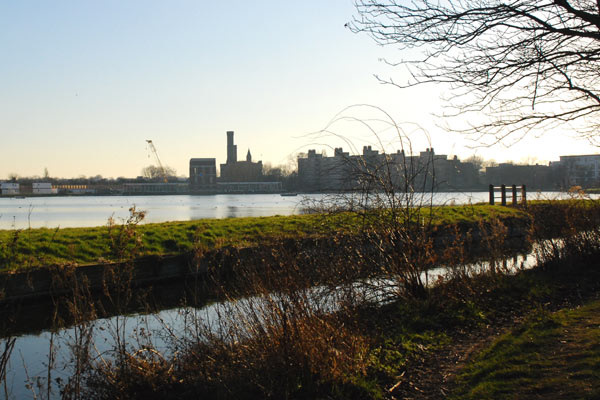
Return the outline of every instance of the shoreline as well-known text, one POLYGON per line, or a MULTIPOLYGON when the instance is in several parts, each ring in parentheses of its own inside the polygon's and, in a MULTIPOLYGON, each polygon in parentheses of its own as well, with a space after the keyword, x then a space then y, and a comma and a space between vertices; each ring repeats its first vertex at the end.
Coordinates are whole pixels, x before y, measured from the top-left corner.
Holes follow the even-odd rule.
MULTIPOLYGON (((101 197, 152 196, 198 196, 237 195, 251 195, 266 194, 281 195, 289 192, 285 190, 275 192, 267 191, 237 192, 206 192, 206 193, 190 191, 182 192, 158 193, 146 192, 142 193, 136 192, 106 193, 88 193, 82 194, 70 193, 48 194, 37 194, 27 193, 4 195, 0 194, 0 199, 13 198, 13 199, 34 198, 77 197, 101 197)), ((356 193, 360 193, 360 191, 343 192, 329 191, 303 191, 292 191, 298 195, 340 195, 356 193)), ((467 188, 463 189, 446 189, 442 191, 435 191, 434 193, 477 193, 488 192, 487 188, 467 188)), ((542 190, 543 192, 554 193, 568 193, 568 190, 554 190, 542 190)), ((414 193, 420 194, 427 193, 432 193, 429 191, 422 191, 424 192, 415 191, 414 193)))
MULTIPOLYGON (((243 246, 230 245, 171 254, 158 254, 142 255, 133 259, 116 262, 107 262, 82 264, 72 263, 42 265, 21 270, 0 272, 0 305, 19 301, 42 300, 70 292, 75 282, 85 282, 92 291, 99 291, 111 285, 110 279, 115 272, 128 270, 130 282, 134 287, 144 287, 167 282, 184 282, 189 279, 199 279, 204 282, 210 277, 209 271, 223 277, 237 275, 235 265, 261 263, 265 267, 270 266, 272 253, 282 246, 288 249, 294 249, 299 254, 306 252, 325 256, 338 246, 338 241, 350 240, 360 246, 361 234, 349 232, 333 237, 326 235, 315 235, 281 238, 247 244, 243 246)), ((433 248, 441 252, 460 239, 471 256, 478 257, 482 244, 480 238, 486 235, 486 228, 482 228, 481 222, 466 223, 435 226, 429 235, 432 239, 433 248), (463 242, 466 235, 470 235, 470 242, 463 242)), ((507 230, 502 248, 515 250, 526 241, 529 229, 529 220, 508 217, 502 220, 507 230)))

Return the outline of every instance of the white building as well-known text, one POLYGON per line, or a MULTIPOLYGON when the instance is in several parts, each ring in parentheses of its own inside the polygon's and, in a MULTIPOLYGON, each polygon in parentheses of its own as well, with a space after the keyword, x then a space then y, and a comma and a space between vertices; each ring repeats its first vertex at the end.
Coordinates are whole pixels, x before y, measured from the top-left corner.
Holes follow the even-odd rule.
POLYGON ((51 183, 43 182, 32 183, 32 193, 35 194, 57 194, 58 190, 55 188, 53 188, 51 183))
POLYGON ((580 155, 560 156, 560 161, 551 163, 553 167, 557 166, 562 168, 566 182, 569 186, 596 187, 600 187, 600 154, 595 154, 593 155, 580 155))
POLYGON ((20 191, 19 185, 18 183, 6 182, 2 182, 0 185, 1 194, 4 195, 18 195, 20 191))

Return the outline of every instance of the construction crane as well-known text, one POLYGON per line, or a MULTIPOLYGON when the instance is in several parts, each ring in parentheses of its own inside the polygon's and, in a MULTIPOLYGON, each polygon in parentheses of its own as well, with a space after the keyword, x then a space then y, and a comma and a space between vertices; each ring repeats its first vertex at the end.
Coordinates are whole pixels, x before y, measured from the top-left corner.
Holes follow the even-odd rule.
POLYGON ((158 155, 158 153, 152 141, 153 140, 146 140, 150 150, 154 155, 158 164, 158 167, 164 183, 168 183, 168 177, 165 169, 162 164, 158 155))

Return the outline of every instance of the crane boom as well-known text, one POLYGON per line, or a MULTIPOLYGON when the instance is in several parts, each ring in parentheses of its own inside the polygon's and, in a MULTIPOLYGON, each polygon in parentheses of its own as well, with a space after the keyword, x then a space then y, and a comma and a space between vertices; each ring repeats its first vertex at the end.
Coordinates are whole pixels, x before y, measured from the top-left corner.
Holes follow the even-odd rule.
POLYGON ((150 149, 156 158, 161 175, 164 182, 164 183, 168 183, 168 179, 166 171, 162 164, 158 155, 158 153, 152 141, 153 140, 146 140, 147 143, 150 149))

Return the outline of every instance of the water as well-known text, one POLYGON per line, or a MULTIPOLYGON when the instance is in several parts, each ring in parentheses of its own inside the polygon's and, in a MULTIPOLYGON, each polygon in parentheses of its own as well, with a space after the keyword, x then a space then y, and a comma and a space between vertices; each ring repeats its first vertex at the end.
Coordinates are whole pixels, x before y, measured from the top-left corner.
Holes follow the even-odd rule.
MULTIPOLYGON (((230 324, 237 324, 244 319, 243 313, 260 314, 262 298, 252 297, 232 302, 217 302, 197 309, 190 307, 179 307, 163 310, 153 314, 138 314, 100 319, 90 322, 93 338, 92 357, 97 358, 111 359, 118 332, 127 339, 128 345, 138 349, 147 345, 168 356, 173 350, 173 346, 180 346, 187 339, 193 340, 197 338, 196 324, 200 325, 212 333, 229 332, 230 324)), ((26 334, 18 337, 7 370, 7 384, 10 389, 9 399, 33 399, 47 388, 49 354, 52 348, 55 359, 51 373, 53 392, 52 398, 59 398, 56 377, 66 381, 72 371, 73 366, 70 344, 74 342, 78 333, 76 329, 72 327, 52 332, 48 330, 38 334, 26 334)), ((397 282, 386 279, 371 279, 352 283, 352 287, 365 301, 386 302, 395 297, 395 293, 398 289, 397 282)), ((344 293, 340 288, 327 288, 319 286, 307 290, 307 296, 310 306, 326 312, 332 312, 336 306, 338 293, 344 293)), ((513 273, 525 268, 532 268, 536 261, 533 251, 525 255, 516 255, 503 261, 494 267, 506 273, 513 273)), ((439 267, 424 273, 423 280, 430 283, 438 282, 439 277, 447 277, 450 270, 444 267, 439 267)), ((482 262, 461 267, 470 275, 484 272, 490 269, 489 263, 482 262)))
MULTIPOLYGON (((137 196, 82 196, 58 197, 0 198, 0 229, 20 229, 44 227, 54 228, 102 226, 106 224, 109 217, 113 217, 117 222, 128 217, 131 206, 147 212, 145 223, 173 221, 183 221, 207 218, 251 217, 281 215, 289 215, 302 213, 304 202, 323 199, 327 195, 301 195, 293 197, 283 197, 278 194, 232 195, 193 196, 189 195, 137 196)), ((442 192, 433 194, 434 205, 451 204, 467 204, 488 201, 488 192, 442 192)), ((555 198, 566 194, 555 192, 543 192, 529 197, 555 198)), ((431 195, 425 194, 422 199, 427 203, 431 195)))
POLYGON ((221 218, 253 216, 287 215, 299 213, 298 205, 302 197, 284 197, 272 194, 255 194, 251 195, 225 195, 203 196, 178 195, 160 196, 93 196, 10 198, 0 198, 0 229, 19 229, 45 227, 52 228, 59 227, 85 227, 106 225, 109 216, 118 221, 128 217, 131 206, 147 212, 145 222, 150 223, 156 222, 192 220, 206 218, 221 218))

